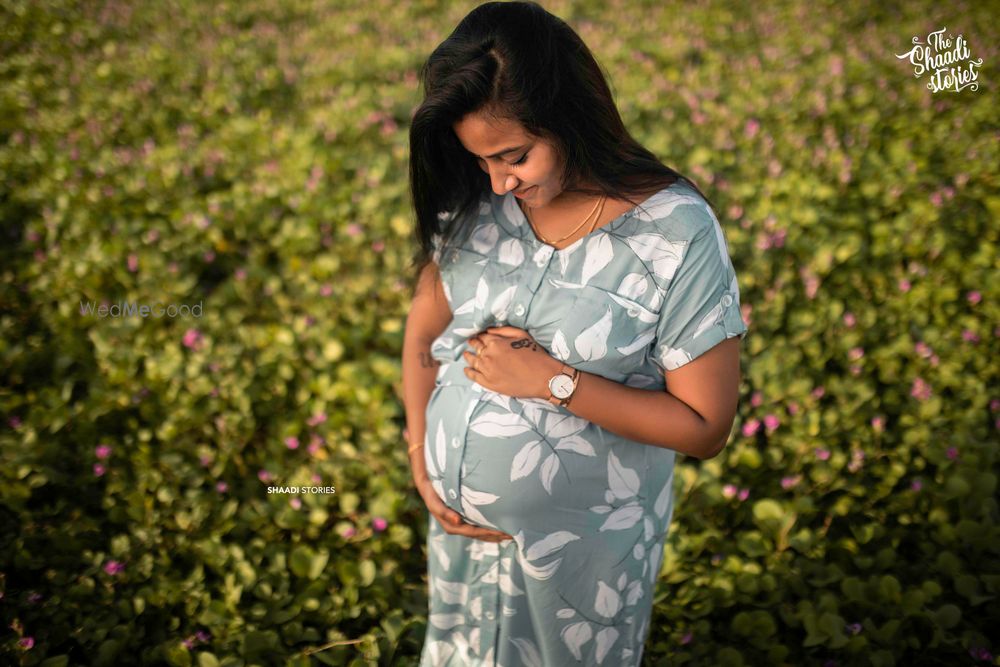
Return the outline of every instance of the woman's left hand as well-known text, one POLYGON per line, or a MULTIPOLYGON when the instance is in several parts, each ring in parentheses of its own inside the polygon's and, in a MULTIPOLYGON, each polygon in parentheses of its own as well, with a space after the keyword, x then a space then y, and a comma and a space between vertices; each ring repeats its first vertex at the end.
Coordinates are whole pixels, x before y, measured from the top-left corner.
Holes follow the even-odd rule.
POLYGON ((537 343, 525 330, 511 326, 489 328, 469 339, 469 345, 478 353, 462 352, 468 365, 464 370, 465 375, 486 389, 514 397, 547 399, 549 395, 548 380, 560 370, 562 364, 537 343))

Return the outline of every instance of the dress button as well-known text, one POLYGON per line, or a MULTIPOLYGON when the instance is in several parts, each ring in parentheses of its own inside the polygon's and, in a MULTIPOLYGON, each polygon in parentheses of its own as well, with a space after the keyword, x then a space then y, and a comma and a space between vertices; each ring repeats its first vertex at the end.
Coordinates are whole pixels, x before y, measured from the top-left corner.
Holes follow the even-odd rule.
POLYGON ((733 297, 729 294, 725 294, 722 299, 722 304, 726 307, 730 306, 733 302, 733 297))
POLYGON ((493 612, 486 612, 485 615, 488 620, 493 620, 495 616, 493 612))
POLYGON ((458 448, 461 444, 458 438, 456 436, 454 439, 453 437, 451 444, 453 448, 458 448))
POLYGON ((450 489, 449 491, 448 489, 448 494, 451 499, 455 499, 457 497, 457 493, 454 489, 450 489))
POLYGON ((453 251, 451 255, 451 261, 452 263, 457 262, 458 258, 459 255, 457 251, 453 251))
POLYGON ((516 315, 521 316, 525 313, 525 309, 522 304, 518 304, 515 309, 515 311, 516 315))

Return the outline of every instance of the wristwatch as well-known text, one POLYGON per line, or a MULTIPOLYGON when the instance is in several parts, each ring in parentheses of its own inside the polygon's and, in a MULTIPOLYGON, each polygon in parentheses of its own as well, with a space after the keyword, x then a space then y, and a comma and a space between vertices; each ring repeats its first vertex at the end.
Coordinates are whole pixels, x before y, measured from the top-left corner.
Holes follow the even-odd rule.
POLYGON ((570 401, 576 388, 580 372, 579 369, 569 367, 564 363, 560 372, 552 377, 548 382, 548 386, 550 394, 547 400, 552 403, 560 406, 565 407, 570 401))

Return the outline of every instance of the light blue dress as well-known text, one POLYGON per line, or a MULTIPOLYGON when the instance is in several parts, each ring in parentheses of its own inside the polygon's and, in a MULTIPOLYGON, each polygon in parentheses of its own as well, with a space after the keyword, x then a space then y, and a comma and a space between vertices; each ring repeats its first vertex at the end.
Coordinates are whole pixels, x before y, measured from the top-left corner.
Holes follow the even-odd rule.
POLYGON ((439 497, 469 523, 502 531, 515 538, 499 544, 448 534, 430 515, 428 549, 429 615, 420 666, 563 667, 570 665, 639 666, 649 628, 654 589, 673 512, 675 451, 626 439, 545 400, 516 398, 484 389, 463 374, 469 338, 491 326, 509 325, 524 329, 553 356, 582 371, 645 390, 664 391, 664 371, 679 368, 727 338, 747 335, 741 315, 737 280, 720 224, 697 192, 680 181, 656 193, 644 203, 559 251, 537 239, 512 194, 484 193, 472 236, 459 248, 442 247, 441 236, 435 238, 434 256, 454 318, 430 349, 441 365, 426 410, 425 458, 428 474, 439 497))

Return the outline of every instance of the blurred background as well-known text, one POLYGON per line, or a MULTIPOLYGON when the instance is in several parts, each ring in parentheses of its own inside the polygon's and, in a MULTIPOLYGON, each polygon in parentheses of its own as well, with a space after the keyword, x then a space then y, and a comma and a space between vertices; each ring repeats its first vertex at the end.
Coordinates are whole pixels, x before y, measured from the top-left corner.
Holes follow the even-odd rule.
MULTIPOLYGON (((412 285, 413 223, 407 176, 409 118, 421 100, 417 68, 477 2, 282 0, 134 2, 1 0, 0 22, 0 663, 30 665, 415 665, 426 627, 426 509, 412 485, 405 448, 400 356, 412 285)), ((644 665, 998 665, 1000 562, 997 495, 1000 368, 998 25, 993 2, 767 2, 557 1, 541 3, 576 29, 605 68, 627 128, 665 163, 693 179, 717 207, 738 275, 746 323, 740 410, 728 448, 715 459, 678 461, 674 522, 668 538, 644 665), (967 44, 943 69, 978 75, 977 86, 933 92, 904 54, 938 30, 967 44)))

